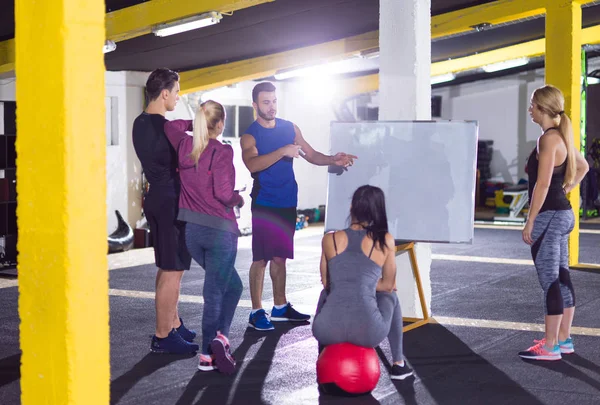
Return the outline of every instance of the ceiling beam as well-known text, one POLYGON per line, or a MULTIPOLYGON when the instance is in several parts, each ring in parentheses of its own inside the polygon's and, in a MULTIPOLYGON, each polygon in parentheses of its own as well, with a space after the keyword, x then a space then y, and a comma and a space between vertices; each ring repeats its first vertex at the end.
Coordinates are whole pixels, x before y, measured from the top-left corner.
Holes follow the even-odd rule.
POLYGON ((431 68, 431 76, 435 76, 450 73, 454 73, 467 70, 475 69, 486 65, 524 57, 536 57, 545 54, 545 40, 544 38, 527 42, 494 50, 480 53, 460 58, 432 63, 431 68))
POLYGON ((432 17, 431 24, 431 35, 432 39, 440 38, 461 33, 474 31, 474 27, 485 23, 496 25, 544 14, 546 5, 549 0, 500 0, 495 2, 472 7, 451 12, 432 17))
POLYGON ((600 25, 590 27, 586 28, 585 27, 582 31, 581 39, 582 41, 582 45, 589 45, 596 44, 600 43, 600 25))
POLYGON ((240 81, 251 80, 274 75, 278 69, 288 69, 309 64, 321 64, 343 59, 355 54, 378 47, 378 31, 352 37, 297 49, 231 63, 184 72, 180 73, 180 85, 182 93, 186 93, 229 85, 240 81))
MULTIPOLYGON (((545 14, 546 7, 552 4, 563 4, 567 1, 572 0, 499 0, 494 2, 463 9, 431 17, 431 35, 432 39, 440 38, 461 33, 474 31, 475 27, 485 23, 497 25, 545 14)), ((576 2, 582 6, 598 0, 576 0, 576 2)))
MULTIPOLYGON (((208 11, 230 12, 264 3, 270 2, 275 0, 171 0, 153 0, 112 12, 106 15, 107 38, 117 42, 149 33, 153 25, 175 20, 208 11)), ((432 38, 440 38, 464 32, 474 31, 473 27, 483 23, 500 24, 545 13, 545 7, 552 3, 563 3, 570 0, 499 0, 495 2, 472 7, 435 16, 431 18, 432 38)), ((0 42, 0 74, 14 70, 14 40, 0 42)), ((232 66, 239 72, 240 65, 230 64, 190 72, 187 76, 198 78, 198 74, 209 74, 214 77, 214 70, 232 66)), ((245 61, 251 64, 257 63, 264 70, 287 68, 295 66, 278 66, 268 65, 264 59, 277 60, 268 56, 245 61)), ((576 0, 579 4, 584 5, 597 0, 576 0)), ((378 36, 378 32, 374 31, 369 34, 378 36)))
POLYGON ((0 76, 15 70, 15 43, 14 38, 6 41, 0 42, 0 76))
MULTIPOLYGON (((357 53, 378 47, 378 31, 359 36, 270 55, 181 73, 181 93, 186 93, 220 87, 248 80, 253 80, 271 76, 281 69, 289 69, 305 65, 315 65, 342 59, 357 53)), ((474 69, 490 64, 523 57, 536 57, 545 54, 545 39, 540 39, 460 58, 432 63, 431 68, 431 76, 474 69)), ((600 43, 600 25, 582 29, 582 44, 593 44, 600 43)), ((368 84, 367 88, 372 88, 373 82, 365 79, 368 84)), ((356 78, 347 80, 360 80, 356 78)))
POLYGON ((227 13, 273 1, 274 0, 170 0, 152 0, 106 14, 106 38, 116 42, 122 41, 151 33, 152 27, 157 24, 169 22, 211 11, 227 13))
MULTIPOLYGON (((118 42, 151 33, 152 25, 169 22, 210 11, 228 13, 276 0, 163 0, 151 0, 143 3, 107 13, 105 18, 106 26, 106 38, 118 42)), ((14 39, 0 42, 0 74, 7 73, 15 69, 14 39)))
MULTIPOLYGON (((486 65, 524 57, 531 58, 541 56, 545 54, 545 38, 535 40, 494 50, 480 53, 473 55, 461 58, 433 63, 431 74, 433 76, 454 72, 454 73, 467 70, 475 69, 486 65)), ((600 25, 582 29, 581 41, 583 45, 600 43, 600 25)))
MULTIPOLYGON (((520 44, 452 60, 432 63, 431 68, 431 76, 441 75, 447 73, 452 73, 479 68, 485 65, 523 57, 536 57, 545 54, 545 39, 540 39, 520 44)), ((360 94, 379 90, 379 74, 371 74, 344 80, 340 88, 342 88, 343 97, 349 97, 360 94)), ((587 44, 596 44, 600 43, 600 25, 589 27, 582 30, 582 45, 587 44)))

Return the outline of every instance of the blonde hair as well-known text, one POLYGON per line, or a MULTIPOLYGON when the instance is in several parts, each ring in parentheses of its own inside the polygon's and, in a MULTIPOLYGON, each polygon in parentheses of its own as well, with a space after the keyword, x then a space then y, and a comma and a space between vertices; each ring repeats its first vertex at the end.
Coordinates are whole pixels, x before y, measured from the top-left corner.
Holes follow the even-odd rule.
POLYGON ((209 141, 209 135, 215 131, 218 123, 225 120, 225 110, 221 104, 212 100, 208 100, 200 105, 196 113, 193 132, 193 147, 189 156, 194 162, 196 166, 200 156, 207 146, 209 141))
POLYGON ((574 180, 576 172, 576 162, 575 153, 579 153, 574 147, 572 122, 564 110, 564 96, 559 89, 551 85, 547 85, 535 90, 532 97, 532 101, 536 104, 539 110, 551 117, 558 126, 558 130, 567 148, 567 165, 565 174, 564 185, 570 185, 574 180))

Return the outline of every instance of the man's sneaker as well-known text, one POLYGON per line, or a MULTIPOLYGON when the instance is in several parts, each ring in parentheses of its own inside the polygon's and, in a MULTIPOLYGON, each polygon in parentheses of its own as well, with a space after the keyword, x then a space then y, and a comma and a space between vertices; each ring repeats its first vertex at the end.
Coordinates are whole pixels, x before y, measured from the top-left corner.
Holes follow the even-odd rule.
POLYGON ((213 371, 217 369, 217 366, 215 365, 213 360, 211 356, 200 354, 199 357, 199 362, 198 369, 201 371, 213 371))
POLYGON ((408 366, 406 361, 405 360, 403 365, 394 364, 391 371, 390 376, 391 379, 399 380, 403 380, 408 377, 412 375, 413 375, 413 370, 408 366))
POLYGON ((574 353, 574 348, 573 339, 570 337, 563 341, 559 340, 560 352, 563 354, 570 354, 574 353))
POLYGON ((182 318, 179 318, 181 325, 176 329, 182 338, 188 342, 193 342, 197 334, 194 330, 189 330, 184 324, 182 318))
POLYGON ((553 348, 548 348, 545 343, 547 342, 543 339, 538 341, 534 341, 535 345, 531 347, 524 351, 519 352, 518 354, 521 358, 535 360, 558 360, 562 359, 560 347, 557 343, 553 348))
POLYGON ((189 354, 197 352, 199 349, 199 345, 187 342, 179 334, 174 328, 166 338, 158 338, 154 334, 151 343, 151 351, 155 353, 172 354, 189 354))
POLYGON ((230 345, 228 340, 225 336, 220 333, 218 333, 215 339, 211 342, 211 348, 214 358, 214 360, 220 372, 227 374, 232 374, 235 370, 236 362, 231 354, 230 349, 230 345))
POLYGON ((289 302, 284 308, 280 309, 273 307, 271 314, 271 321, 307 321, 310 319, 310 315, 302 314, 295 310, 289 302))
POLYGON ((274 328, 273 324, 269 320, 264 309, 261 309, 253 314, 251 313, 249 317, 249 326, 261 331, 273 330, 274 328))

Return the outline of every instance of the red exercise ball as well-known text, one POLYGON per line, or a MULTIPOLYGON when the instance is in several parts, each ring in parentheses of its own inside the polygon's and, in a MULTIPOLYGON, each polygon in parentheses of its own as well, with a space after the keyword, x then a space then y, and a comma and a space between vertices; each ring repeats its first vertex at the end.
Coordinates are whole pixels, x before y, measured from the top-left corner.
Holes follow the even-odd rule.
POLYGON ((317 362, 317 380, 318 384, 334 384, 342 390, 350 394, 365 394, 371 392, 377 385, 380 375, 380 368, 378 356, 374 348, 363 347, 347 343, 341 343, 327 346, 326 346, 319 356, 317 362))

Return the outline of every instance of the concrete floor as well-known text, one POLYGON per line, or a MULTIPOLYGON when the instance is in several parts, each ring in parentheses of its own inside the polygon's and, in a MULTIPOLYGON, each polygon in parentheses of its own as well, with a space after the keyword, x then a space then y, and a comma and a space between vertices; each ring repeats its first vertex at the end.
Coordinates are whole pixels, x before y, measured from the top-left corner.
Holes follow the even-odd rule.
MULTIPOLYGON (((239 370, 233 376, 196 372, 197 359, 192 356, 151 355, 148 350, 154 322, 153 295, 155 269, 149 251, 133 251, 123 255, 110 255, 109 261, 114 269, 110 272, 112 404, 339 404, 600 404, 600 277, 600 273, 576 271, 572 274, 578 301, 573 334, 576 344, 576 354, 565 357, 561 362, 523 362, 516 354, 541 336, 543 318, 540 290, 527 246, 523 244, 519 230, 477 228, 473 245, 434 245, 431 275, 433 295, 432 312, 436 322, 406 333, 404 342, 405 354, 416 373, 415 378, 392 383, 385 368, 389 350, 385 341, 379 348, 382 370, 378 385, 371 395, 348 399, 320 395, 317 389, 315 367, 318 349, 309 325, 278 324, 273 332, 257 332, 246 327, 250 304, 247 283, 251 255, 249 238, 241 238, 237 264, 245 289, 232 326, 231 340, 239 370)), ((0 280, 0 385, 0 405, 20 404, 17 293, 16 281, 0 280)), ((289 299, 299 310, 313 313, 320 286, 318 266, 322 228, 313 227, 297 232, 296 259, 289 263, 288 284, 289 299)), ((199 329, 201 323, 203 270, 195 265, 184 277, 180 312, 189 326, 199 329)), ((600 231, 581 234, 581 262, 600 263, 600 231)), ((264 296, 267 306, 272 295, 270 281, 267 277, 264 296)))

